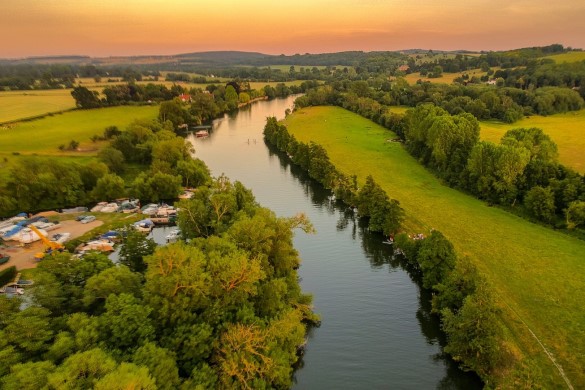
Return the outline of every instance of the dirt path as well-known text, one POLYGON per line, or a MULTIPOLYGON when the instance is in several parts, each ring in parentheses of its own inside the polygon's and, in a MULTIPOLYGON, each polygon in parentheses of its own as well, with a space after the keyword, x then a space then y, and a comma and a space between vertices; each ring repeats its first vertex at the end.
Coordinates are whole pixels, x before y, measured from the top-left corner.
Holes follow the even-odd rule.
MULTIPOLYGON (((4 253, 12 257, 6 264, 0 265, 0 270, 7 268, 11 266, 16 266, 18 270, 37 267, 37 263, 34 259, 34 255, 39 252, 42 252, 44 248, 44 244, 40 241, 22 246, 18 246, 16 241, 7 241, 7 247, 0 248, 0 252, 4 253)), ((71 234, 71 239, 76 238, 97 227, 103 225, 102 221, 96 220, 86 224, 73 220, 61 221, 58 228, 49 232, 49 237, 56 233, 62 233, 67 232, 71 234)))

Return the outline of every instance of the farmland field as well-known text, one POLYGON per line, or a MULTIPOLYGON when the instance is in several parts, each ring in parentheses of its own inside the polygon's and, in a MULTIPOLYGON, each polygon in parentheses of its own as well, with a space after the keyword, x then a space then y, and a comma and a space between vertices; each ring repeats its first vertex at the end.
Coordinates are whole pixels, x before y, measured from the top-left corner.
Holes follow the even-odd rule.
POLYGON ((507 130, 515 128, 528 128, 535 127, 540 128, 551 137, 553 141, 557 144, 559 152, 559 161, 581 173, 585 173, 585 110, 553 115, 545 117, 541 116, 532 116, 521 120, 513 124, 491 121, 484 121, 480 122, 481 130, 480 137, 482 139, 498 143, 507 130))
MULTIPOLYGON (((158 116, 158 106, 142 106, 138 107, 124 106, 90 110, 78 110, 46 117, 41 119, 25 122, 21 122, 13 125, 0 128, 0 156, 15 153, 25 154, 56 155, 63 155, 64 152, 58 150, 59 145, 66 144, 72 140, 80 141, 80 149, 89 150, 89 154, 95 154, 97 148, 89 139, 95 134, 101 135, 107 126, 115 125, 123 129, 136 119, 152 119, 158 116)), ((80 152, 68 152, 69 155, 78 155, 80 152)))
POLYGON ((63 89, 57 90, 12 91, 0 91, 0 123, 42 115, 49 113, 75 108, 75 101, 71 95, 71 90, 63 89))
POLYGON ((584 61, 585 59, 585 51, 572 51, 574 52, 569 52, 561 54, 559 54, 551 56, 543 57, 545 58, 554 60, 556 63, 571 62, 575 62, 584 61))
POLYGON ((370 173, 392 198, 398 199, 405 210, 407 219, 405 227, 409 233, 427 232, 432 228, 440 230, 451 240, 460 256, 469 256, 493 286, 501 312, 500 317, 505 327, 506 345, 514 359, 517 368, 524 357, 533 358, 542 373, 543 388, 561 387, 564 383, 558 372, 531 333, 530 328, 555 358, 576 389, 585 387, 585 374, 582 369, 585 365, 585 313, 582 301, 585 291, 585 242, 532 223, 445 186, 407 153, 399 143, 387 142, 394 134, 370 121, 348 111, 335 107, 316 107, 298 111, 284 120, 290 131, 301 142, 313 141, 325 147, 333 163, 345 174, 356 174, 361 184, 370 173))

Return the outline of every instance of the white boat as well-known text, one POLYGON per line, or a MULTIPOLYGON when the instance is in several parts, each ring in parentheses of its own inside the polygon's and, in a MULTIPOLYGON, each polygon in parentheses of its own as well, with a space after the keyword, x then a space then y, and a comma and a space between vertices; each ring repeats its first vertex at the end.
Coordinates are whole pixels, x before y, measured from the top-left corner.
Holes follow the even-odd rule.
POLYGON ((133 225, 135 229, 141 232, 148 233, 150 233, 154 227, 154 223, 152 220, 148 219, 144 219, 135 223, 133 225))
POLYGON ((173 229, 169 234, 165 236, 167 243, 171 243, 177 241, 180 237, 180 230, 178 229, 173 229))
POLYGON ((209 132, 206 130, 200 130, 195 133, 196 138, 197 137, 200 138, 207 137, 209 136, 209 132))
POLYGON ((93 212, 97 212, 102 211, 103 208, 107 206, 108 203, 106 202, 99 202, 89 211, 93 212))
POLYGON ((164 205, 159 207, 155 214, 158 217, 167 217, 171 215, 177 214, 177 210, 172 206, 164 205))
POLYGON ((59 225, 54 223, 48 222, 39 222, 41 221, 32 223, 36 228, 41 229, 47 231, 55 230, 55 229, 59 228, 59 225))
POLYGON ((109 203, 101 209, 101 212, 108 213, 118 212, 119 207, 117 203, 109 203))
POLYGON ((63 244, 69 240, 71 236, 71 234, 67 232, 62 232, 64 233, 59 233, 55 234, 51 237, 51 241, 57 242, 58 243, 63 244))
POLYGON ((100 239, 102 240, 97 240, 91 241, 77 248, 78 251, 82 253, 89 251, 96 251, 109 252, 114 251, 113 245, 110 241, 105 239, 100 239))
MULTIPOLYGON (((27 244, 41 240, 40 236, 35 232, 32 230, 28 228, 23 228, 22 230, 13 236, 13 239, 17 240, 24 244, 27 244)), ((44 237, 48 236, 47 232, 41 229, 37 229, 44 237)))

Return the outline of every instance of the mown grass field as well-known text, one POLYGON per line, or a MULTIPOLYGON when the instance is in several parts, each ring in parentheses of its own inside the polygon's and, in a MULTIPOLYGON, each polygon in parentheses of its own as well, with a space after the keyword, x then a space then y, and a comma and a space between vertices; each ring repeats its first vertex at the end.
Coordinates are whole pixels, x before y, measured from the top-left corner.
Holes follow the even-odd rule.
POLYGON ((104 130, 108 126, 114 125, 121 129, 125 128, 136 119, 155 119, 158 114, 158 106, 143 106, 139 107, 124 106, 91 110, 77 110, 45 117, 41 119, 25 122, 20 122, 15 125, 0 127, 0 180, 4 180, 9 167, 22 156, 34 154, 41 156, 57 157, 71 161, 84 163, 95 157, 99 148, 106 144, 106 141, 94 143, 89 138, 96 134, 102 135, 104 130), (72 139, 80 142, 79 151, 62 151, 58 149, 59 145, 67 145, 72 139))
POLYGON ((484 121, 480 122, 481 130, 480 137, 482 139, 498 143, 506 131, 515 128, 528 128, 535 127, 540 128, 551 137, 553 141, 557 144, 559 152, 559 161, 563 164, 568 166, 583 174, 585 173, 585 110, 553 115, 545 117, 541 116, 532 116, 521 120, 512 124, 492 121, 484 121))
POLYGON ((569 62, 575 62, 584 61, 585 59, 585 51, 574 52, 573 50, 573 52, 569 52, 545 57, 544 58, 553 60, 557 63, 569 62))
POLYGON ((315 107, 298 111, 284 120, 290 131, 299 140, 304 142, 313 141, 325 147, 333 163, 344 173, 357 175, 362 184, 370 173, 391 197, 399 200, 406 213, 406 231, 427 233, 431 227, 440 230, 451 240, 460 256, 469 256, 493 285, 501 312, 500 317, 505 326, 506 344, 515 360, 515 367, 519 367, 524 356, 531 356, 542 372, 543 388, 561 388, 565 386, 562 378, 529 331, 528 326, 560 364, 575 388, 585 388, 585 312, 583 304, 585 293, 585 242, 529 222, 497 208, 489 207, 482 202, 443 185, 404 150, 401 144, 386 141, 395 135, 370 121, 348 111, 335 107, 315 107))
MULTIPOLYGON (((136 119, 155 119, 158 114, 158 106, 121 106, 117 107, 88 110, 79 110, 48 116, 41 119, 25 122, 20 122, 12 126, 0 128, 0 155, 16 152, 23 154, 29 154, 33 153, 49 155, 60 155, 64 154, 57 148, 62 144, 68 144, 71 139, 80 142, 79 148, 95 152, 96 148, 89 138, 95 135, 102 135, 104 130, 108 126, 115 125, 123 129, 136 119)), ((70 152, 69 155, 78 155, 78 152, 70 152)))
POLYGON ((71 95, 71 90, 62 89, 60 90, 17 91, 0 91, 0 123, 52 113, 75 108, 75 101, 71 95))

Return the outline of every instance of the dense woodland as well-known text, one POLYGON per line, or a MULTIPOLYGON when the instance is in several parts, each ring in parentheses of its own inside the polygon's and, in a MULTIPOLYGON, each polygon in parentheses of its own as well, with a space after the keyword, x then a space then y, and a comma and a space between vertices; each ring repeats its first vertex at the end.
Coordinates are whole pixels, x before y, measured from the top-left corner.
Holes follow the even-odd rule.
POLYGON ((224 177, 213 179, 207 175, 194 200, 183 201, 179 224, 191 241, 159 247, 140 233, 130 231, 124 240, 120 265, 115 265, 105 255, 93 253, 78 259, 69 254, 51 255, 36 268, 32 300, 26 301, 0 296, 0 382, 3 389, 43 388, 54 389, 74 388, 117 389, 205 389, 214 388, 237 389, 290 388, 292 378, 292 368, 299 358, 299 347, 303 345, 307 324, 319 322, 311 310, 311 297, 301 293, 297 273, 299 258, 292 245, 293 229, 311 230, 310 223, 301 216, 277 219, 269 210, 259 207, 250 191, 224 177))

